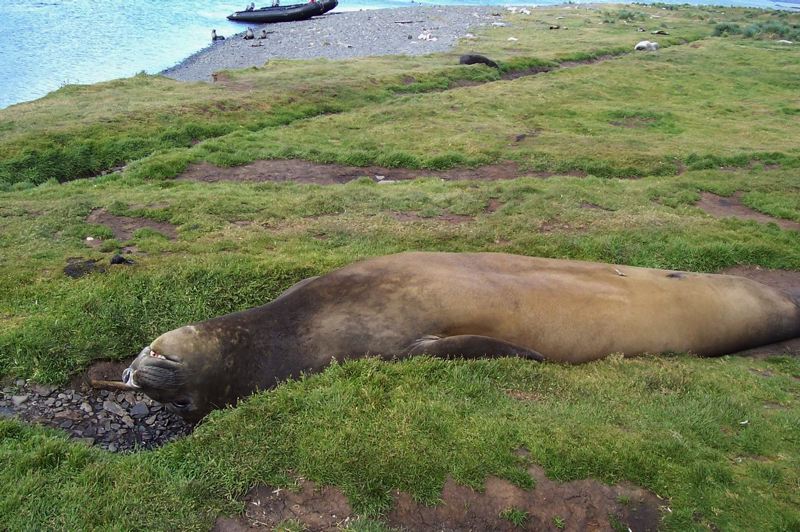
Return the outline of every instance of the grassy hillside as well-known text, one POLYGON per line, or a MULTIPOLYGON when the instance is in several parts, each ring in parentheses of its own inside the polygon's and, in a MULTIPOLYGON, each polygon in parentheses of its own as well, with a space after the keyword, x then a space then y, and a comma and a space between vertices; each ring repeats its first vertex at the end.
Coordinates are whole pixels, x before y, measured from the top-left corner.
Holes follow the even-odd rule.
MULTIPOLYGON (((758 222, 711 217, 695 204, 705 191, 727 197, 739 191, 743 204, 764 214, 800 223, 800 46, 777 43, 799 27, 800 15, 752 10, 684 7, 607 6, 590 9, 571 6, 503 16, 509 27, 485 28, 450 54, 329 61, 276 61, 263 68, 223 73, 215 84, 184 84, 150 75, 60 90, 40 100, 0 110, 0 377, 63 384, 98 359, 131 357, 155 336, 179 325, 262 304, 295 282, 362 258, 408 250, 491 251, 709 272, 740 264, 800 271, 800 232, 758 222), (379 185, 367 177, 342 185, 222 181, 212 184, 176 178, 194 162, 227 167, 271 158, 420 170, 421 179, 379 185), (513 180, 442 181, 425 173, 494 163, 512 164, 519 177, 513 180), (62 273, 70 258, 107 260, 123 246, 137 263, 73 279, 62 273), (502 69, 457 65, 458 54, 476 50, 500 61, 502 69), (140 228, 122 237, 92 215, 140 221, 140 228), (658 53, 632 53, 633 44, 646 37, 663 44, 658 53)), ((530 488, 526 459, 543 466, 552 478, 633 482, 665 498, 664 529, 793 530, 800 528, 800 361, 795 357, 701 359, 680 353, 670 357, 608 360, 576 367, 511 360, 445 362, 424 358, 389 365, 372 360, 349 362, 252 398, 238 408, 215 413, 189 437, 152 452, 118 456, 71 442, 56 432, 0 418, 0 529, 208 529, 218 515, 242 510, 238 498, 255 483, 291 487, 299 477, 341 487, 357 512, 371 519, 353 527, 380 527, 395 489, 434 504, 448 475, 476 489, 492 474, 530 488), (522 446, 531 451, 528 459, 513 453, 522 446)))

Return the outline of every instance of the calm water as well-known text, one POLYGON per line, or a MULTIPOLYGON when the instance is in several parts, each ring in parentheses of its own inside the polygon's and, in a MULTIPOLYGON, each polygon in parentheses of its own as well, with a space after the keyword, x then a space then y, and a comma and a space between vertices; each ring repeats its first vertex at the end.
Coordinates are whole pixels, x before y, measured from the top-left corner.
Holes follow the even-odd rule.
MULTIPOLYGON (((227 21, 225 16, 249 3, 243 0, 104 0, 54 0, 47 2, 24 0, 0 0, 0 108, 19 102, 35 99, 65 84, 89 83, 129 76, 141 71, 156 73, 175 64, 184 58, 209 44, 210 29, 215 28, 222 35, 243 31, 243 27, 227 21)), ((410 6, 410 1, 390 0, 340 0, 339 10, 410 6)), ((498 0, 425 0, 417 3, 486 5, 491 4, 556 4, 564 0, 524 0, 513 2, 498 0)), ((797 8, 799 0, 774 1, 770 0, 716 0, 715 4, 767 7, 797 8)))

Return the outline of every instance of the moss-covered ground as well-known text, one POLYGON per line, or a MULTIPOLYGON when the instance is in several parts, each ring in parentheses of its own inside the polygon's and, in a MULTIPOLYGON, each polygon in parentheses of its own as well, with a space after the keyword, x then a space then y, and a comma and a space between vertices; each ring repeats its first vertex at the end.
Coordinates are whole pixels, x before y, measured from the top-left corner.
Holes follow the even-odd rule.
MULTIPOLYGON (((711 218, 694 205, 703 190, 726 196, 740 190, 749 208, 800 222, 800 45, 779 44, 761 28, 797 28, 800 15, 753 10, 635 5, 538 9, 530 16, 506 14, 507 27, 484 29, 452 53, 431 56, 271 63, 264 68, 225 73, 216 84, 184 84, 148 75, 85 87, 68 86, 40 100, 0 112, 0 376, 63 384, 97 359, 131 357, 157 334, 179 325, 262 304, 295 282, 361 258, 407 250, 494 251, 709 272, 740 264, 800 271, 800 233, 750 221, 711 218), (288 183, 201 183, 173 179, 193 162, 230 166, 272 157, 433 170, 514 161, 523 176, 516 180, 447 182, 432 178, 382 185, 363 179, 335 186, 288 183), (86 219, 95 210, 174 224, 176 240, 143 228, 125 242, 86 219), (121 246, 136 246, 135 265, 71 280, 61 271, 71 256, 106 260, 121 246), (502 70, 456 64, 460 51, 477 50, 501 62, 502 70), (629 53, 641 38, 659 39, 663 50, 650 54, 629 53), (509 79, 515 73, 547 66, 549 72, 509 79), (101 248, 86 247, 86 236, 104 239, 101 248), (738 25, 742 32, 719 30, 722 24, 738 25), (567 30, 547 30, 556 21, 567 30), (663 28, 670 36, 648 34, 663 28)), ((118 456, 71 442, 56 432, 0 418, 0 529, 207 529, 217 515, 239 511, 238 498, 256 482, 290 487, 297 476, 342 488, 358 513, 379 520, 397 488, 433 504, 447 475, 477 488, 489 474, 529 487, 525 464, 513 451, 522 446, 556 479, 597 478, 610 483, 628 480, 668 500, 664 529, 797 530, 800 526, 800 360, 791 357, 702 359, 678 355, 607 360, 575 367, 513 360, 445 361, 421 358, 394 364, 368 360, 348 362, 251 398, 239 407, 215 413, 189 437, 152 452, 118 456), (514 400, 508 390, 528 391, 535 401, 514 400)))

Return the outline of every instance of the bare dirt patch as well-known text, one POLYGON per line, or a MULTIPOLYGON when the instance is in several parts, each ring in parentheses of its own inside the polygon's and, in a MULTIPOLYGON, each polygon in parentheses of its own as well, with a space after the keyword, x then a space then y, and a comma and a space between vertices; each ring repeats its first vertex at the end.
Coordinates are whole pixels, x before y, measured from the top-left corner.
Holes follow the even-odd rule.
POLYGON ((139 218, 113 215, 104 209, 94 209, 87 218, 88 223, 99 225, 104 225, 110 228, 117 240, 126 241, 130 239, 136 230, 146 228, 160 233, 172 240, 177 237, 177 232, 174 225, 166 222, 160 222, 144 218, 139 218))
MULTIPOLYGON (((482 493, 448 479, 444 485, 440 504, 429 507, 414 501, 410 495, 398 492, 394 496, 393 508, 385 518, 388 525, 410 531, 475 531, 480 530, 513 531, 521 529, 499 515, 504 511, 516 509, 527 514, 524 530, 552 530, 556 517, 565 530, 610 531, 620 526, 638 531, 656 531, 660 522, 662 501, 646 490, 629 484, 609 486, 592 479, 562 483, 548 479, 541 467, 533 466, 528 469, 537 486, 529 491, 518 487, 505 480, 493 477, 488 478, 482 493)), ((252 488, 245 498, 246 512, 242 518, 218 518, 213 530, 217 532, 232 532, 270 528, 291 519, 311 531, 334 531, 356 518, 346 498, 337 487, 318 488, 312 482, 301 480, 298 492, 264 487, 252 488)))
POLYGON ((493 213, 499 210, 499 209, 505 204, 499 200, 495 199, 490 199, 484 211, 484 212, 488 214, 493 213))
POLYGON ((459 168, 443 171, 417 170, 399 168, 367 167, 357 167, 332 164, 321 164, 299 160, 262 160, 244 166, 225 168, 220 168, 207 163, 193 164, 177 179, 206 182, 231 181, 258 182, 283 182, 287 181, 330 185, 346 183, 366 176, 376 182, 406 181, 422 177, 432 177, 447 180, 490 180, 513 179, 524 175, 513 162, 500 163, 473 169, 459 168))
MULTIPOLYGON (((800 272, 787 270, 774 270, 766 269, 756 266, 735 266, 724 270, 719 273, 740 276, 757 281, 781 291, 800 302, 800 272)), ((736 355, 758 358, 767 358, 773 356, 787 355, 792 356, 800 356, 800 337, 782 342, 758 347, 741 352, 736 355)))
POLYGON ((729 197, 719 196, 709 192, 702 192, 700 201, 695 205, 712 216, 720 218, 732 217, 745 220, 752 220, 762 223, 774 223, 783 229, 790 230, 800 231, 800 223, 788 220, 784 220, 760 213, 744 205, 741 201, 742 193, 738 192, 729 197))

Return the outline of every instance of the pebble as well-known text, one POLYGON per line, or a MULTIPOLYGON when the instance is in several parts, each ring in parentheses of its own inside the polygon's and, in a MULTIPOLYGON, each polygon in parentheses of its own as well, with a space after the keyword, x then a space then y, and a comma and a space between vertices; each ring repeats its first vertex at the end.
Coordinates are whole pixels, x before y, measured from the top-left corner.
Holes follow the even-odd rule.
POLYGON ((122 416, 125 415, 125 411, 123 407, 116 403, 110 400, 103 401, 103 409, 109 412, 118 416, 122 416))
POLYGON ((149 414, 149 410, 147 406, 143 403, 136 403, 130 410, 130 415, 134 417, 144 417, 149 414))
POLYGON ((12 404, 17 407, 21 406, 21 405, 29 400, 29 396, 27 395, 20 395, 18 396, 12 396, 12 404))

